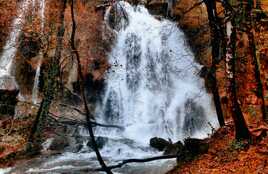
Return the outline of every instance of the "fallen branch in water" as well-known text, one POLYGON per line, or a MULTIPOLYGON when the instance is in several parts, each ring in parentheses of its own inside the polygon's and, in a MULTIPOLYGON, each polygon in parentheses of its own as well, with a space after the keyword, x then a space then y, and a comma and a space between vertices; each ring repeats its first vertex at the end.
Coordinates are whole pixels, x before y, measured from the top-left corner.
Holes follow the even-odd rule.
MULTIPOLYGON (((54 120, 59 123, 64 124, 75 125, 77 124, 85 126, 87 125, 87 122, 83 121, 76 120, 68 118, 64 118, 60 116, 54 114, 50 112, 49 113, 53 119, 54 120), (66 120, 61 121, 58 119, 62 118, 66 120)), ((123 130, 125 129, 121 126, 115 125, 104 124, 93 121, 91 121, 91 124, 94 126, 96 126, 110 128, 115 128, 123 130)))
MULTIPOLYGON (((111 169, 120 168, 125 165, 129 163, 142 163, 154 161, 159 160, 170 159, 177 158, 177 155, 163 155, 161 156, 157 156, 149 158, 139 159, 128 159, 124 160, 121 162, 115 165, 109 166, 107 166, 107 168, 113 170, 111 169)), ((104 171, 104 169, 100 168, 96 169, 94 170, 96 171, 104 171)))
MULTIPOLYGON (((116 125, 103 124, 92 121, 91 120, 91 124, 94 126, 97 126, 109 128, 115 128, 119 129, 124 130, 124 128, 120 126, 116 125)), ((72 125, 78 124, 81 125, 86 126, 87 123, 82 121, 68 120, 64 121, 59 121, 60 123, 72 125)))

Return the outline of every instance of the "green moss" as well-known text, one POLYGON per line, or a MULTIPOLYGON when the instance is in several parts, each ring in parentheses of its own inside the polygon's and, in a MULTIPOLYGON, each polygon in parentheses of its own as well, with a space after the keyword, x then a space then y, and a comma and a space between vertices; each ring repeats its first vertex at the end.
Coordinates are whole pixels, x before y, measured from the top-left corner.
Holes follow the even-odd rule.
POLYGON ((247 111, 248 112, 249 112, 251 116, 256 117, 257 115, 255 108, 252 106, 248 106, 247 111))
POLYGON ((5 148, 4 146, 0 146, 0 153, 4 152, 5 148))
POLYGON ((248 146, 248 142, 244 141, 237 140, 233 140, 230 144, 229 149, 231 151, 239 150, 243 150, 247 148, 248 146))

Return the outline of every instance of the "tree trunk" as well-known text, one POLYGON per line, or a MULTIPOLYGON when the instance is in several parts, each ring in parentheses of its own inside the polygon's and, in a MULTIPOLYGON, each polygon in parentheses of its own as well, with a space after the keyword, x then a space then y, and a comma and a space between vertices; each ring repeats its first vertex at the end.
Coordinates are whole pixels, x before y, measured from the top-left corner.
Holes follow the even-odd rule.
POLYGON ((98 147, 95 138, 92 126, 92 123, 90 119, 93 117, 90 112, 87 101, 85 91, 85 80, 83 79, 82 66, 81 68, 80 56, 78 51, 76 48, 75 43, 76 25, 75 17, 74 12, 74 2, 75 1, 71 0, 71 8, 72 26, 71 43, 72 51, 74 52, 78 65, 79 83, 80 88, 86 114, 86 122, 87 122, 86 126, 88 130, 90 135, 93 148, 96 154, 96 156, 103 170, 104 171, 108 174, 113 174, 110 168, 107 168, 107 167, 98 149, 98 147))
POLYGON ((251 50, 252 57, 254 66, 254 71, 255 77, 257 84, 257 90, 256 88, 258 98, 261 99, 261 106, 262 116, 263 120, 268 121, 267 114, 266 116, 265 98, 264 100, 263 84, 261 78, 261 76, 259 64, 256 51, 255 37, 254 32, 255 34, 255 26, 252 14, 253 12, 253 7, 254 5, 252 0, 249 0, 249 1, 246 9, 248 13, 246 16, 248 22, 249 20, 250 26, 248 33, 249 39, 249 43, 251 50))
POLYGON ((208 17, 212 40, 211 39, 212 47, 212 64, 210 70, 210 77, 211 81, 213 98, 216 110, 218 120, 221 127, 225 125, 223 113, 221 105, 220 98, 217 81, 216 74, 217 67, 217 63, 219 60, 220 54, 219 56, 220 50, 220 43, 219 39, 221 38, 224 39, 221 36, 221 31, 218 31, 222 28, 218 27, 221 25, 217 19, 217 14, 215 14, 216 10, 216 8, 215 1, 204 0, 205 4, 206 4, 208 17))
POLYGON ((229 80, 229 85, 228 89, 230 97, 231 102, 232 114, 233 122, 234 120, 236 139, 238 140, 245 139, 249 139, 251 136, 249 131, 245 120, 238 101, 236 89, 236 67, 235 63, 236 53, 236 44, 237 40, 236 29, 236 21, 235 16, 233 21, 228 23, 229 27, 229 31, 227 31, 228 39, 226 59, 227 66, 227 70, 226 70, 229 80))
POLYGON ((33 148, 38 150, 41 146, 42 136, 43 129, 46 124, 47 117, 49 113, 49 109, 55 95, 57 87, 57 78, 59 75, 59 61, 61 57, 61 53, 63 45, 63 39, 65 30, 64 21, 64 15, 66 7, 66 4, 67 0, 63 0, 62 3, 62 7, 60 13, 60 24, 58 28, 57 36, 56 49, 55 54, 49 67, 48 73, 47 84, 45 87, 44 92, 44 97, 39 108, 34 124, 30 133, 28 141, 29 141, 28 151, 29 151, 33 148))

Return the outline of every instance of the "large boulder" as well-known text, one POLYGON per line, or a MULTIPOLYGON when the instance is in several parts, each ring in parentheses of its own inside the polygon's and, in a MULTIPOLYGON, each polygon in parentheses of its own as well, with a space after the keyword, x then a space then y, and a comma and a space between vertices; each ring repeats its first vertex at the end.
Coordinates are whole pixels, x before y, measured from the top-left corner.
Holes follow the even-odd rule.
POLYGON ((17 96, 19 92, 19 89, 14 77, 13 77, 6 75, 1 77, 0 78, 0 119, 4 118, 6 116, 13 116, 15 113, 15 107, 17 103, 17 96))
POLYGON ((31 33, 27 35, 26 34, 22 34, 20 38, 19 47, 19 49, 18 47, 20 53, 23 57, 24 58, 29 60, 34 57, 38 55, 41 48, 41 44, 40 46, 41 41, 40 38, 37 33, 31 33))
POLYGON ((162 138, 156 137, 152 138, 150 140, 150 146, 160 151, 163 151, 167 146, 171 144, 172 143, 162 138))
POLYGON ((166 16, 168 13, 168 1, 166 0, 151 0, 146 2, 146 6, 152 14, 166 16))
POLYGON ((162 138, 156 137, 150 139, 150 146, 160 151, 164 151, 163 155, 172 155, 176 154, 178 157, 178 161, 187 161, 192 159, 197 155, 206 153, 208 151, 209 145, 206 139, 188 138, 184 140, 184 144, 180 141, 173 143, 162 138))
MULTIPOLYGON (((99 149, 103 148, 105 144, 108 140, 108 138, 106 137, 95 137, 95 139, 97 146, 99 149)), ((92 141, 90 139, 87 144, 87 146, 93 149, 92 141)))
POLYGON ((66 136, 62 136, 56 135, 52 140, 52 141, 48 149, 50 150, 57 151, 61 151, 69 145, 69 142, 67 137, 66 136))
POLYGON ((201 64, 209 66, 210 64, 210 58, 211 54, 210 41, 211 37, 210 36, 210 32, 208 22, 208 18, 206 8, 203 4, 198 5, 193 8, 193 6, 199 3, 199 0, 179 0, 181 1, 176 1, 175 5, 173 7, 173 15, 176 20, 187 36, 189 43, 193 50, 193 51, 196 55, 196 57, 201 64))
POLYGON ((122 6, 120 4, 116 3, 115 4, 109 7, 106 12, 104 19, 107 25, 113 30, 118 31, 127 26, 129 22, 128 20, 128 16, 126 12, 122 6))
POLYGON ((192 138, 188 138, 184 140, 184 144, 186 148, 191 154, 196 155, 206 153, 208 151, 209 145, 207 141, 202 139, 192 138))
POLYGON ((167 146, 166 146, 164 150, 164 154, 167 155, 179 154, 183 152, 184 150, 185 152, 185 148, 182 142, 180 141, 177 142, 173 144, 174 143, 171 143, 167 146))

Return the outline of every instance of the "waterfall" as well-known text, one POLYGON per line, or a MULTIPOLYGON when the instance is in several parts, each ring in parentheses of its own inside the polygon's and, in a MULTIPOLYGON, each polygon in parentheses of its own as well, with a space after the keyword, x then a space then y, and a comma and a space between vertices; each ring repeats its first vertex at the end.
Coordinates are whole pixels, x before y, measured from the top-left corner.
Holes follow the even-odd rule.
POLYGON ((11 74, 11 71, 13 59, 14 58, 17 51, 17 41, 22 29, 24 20, 25 20, 25 15, 27 14, 30 4, 31 0, 23 0, 20 4, 17 11, 17 16, 14 20, 11 27, 12 27, 10 34, 6 43, 4 47, 3 48, 3 52, 0 58, 0 76, 9 75, 11 74))
POLYGON ((40 15, 39 13, 41 20, 41 28, 42 34, 44 34, 45 20, 45 12, 46 4, 45 0, 41 0, 40 3, 40 8, 39 6, 40 10, 40 15))
POLYGON ((32 13, 34 14, 35 13, 36 1, 37 0, 32 0, 32 10, 33 8, 32 13))
MULTIPOLYGON (((43 52, 41 49, 40 55, 40 59, 38 61, 36 72, 34 80, 34 85, 32 91, 32 101, 35 105, 38 101, 38 97, 39 87, 38 89, 39 83, 39 79, 41 70, 41 66, 43 61, 44 54, 43 56, 43 52)), ((45 22, 45 0, 41 0, 39 6, 39 14, 41 22, 41 30, 42 34, 44 34, 45 22)))
POLYGON ((195 137, 202 138, 207 136, 211 131, 210 124, 217 128, 217 120, 211 97, 206 91, 204 85, 204 81, 198 76, 201 66, 194 61, 194 56, 186 42, 183 32, 173 23, 167 20, 158 20, 149 14, 148 10, 142 6, 132 7, 127 3, 121 2, 119 7, 124 9, 127 14, 129 25, 119 31, 117 41, 109 57, 109 61, 112 66, 107 74, 106 79, 107 84, 101 101, 97 107, 96 112, 96 116, 99 121, 109 124, 116 124, 124 127, 125 131, 112 131, 108 129, 98 129, 96 134, 100 136, 129 139, 144 146, 148 145, 150 138, 155 137, 159 137, 170 139, 174 142, 181 140, 187 137, 195 137))
POLYGON ((43 57, 41 57, 38 62, 38 63, 35 76, 34 81, 34 85, 32 91, 32 100, 33 104, 37 104, 38 100, 39 84, 39 79, 41 70, 42 58, 43 57))

